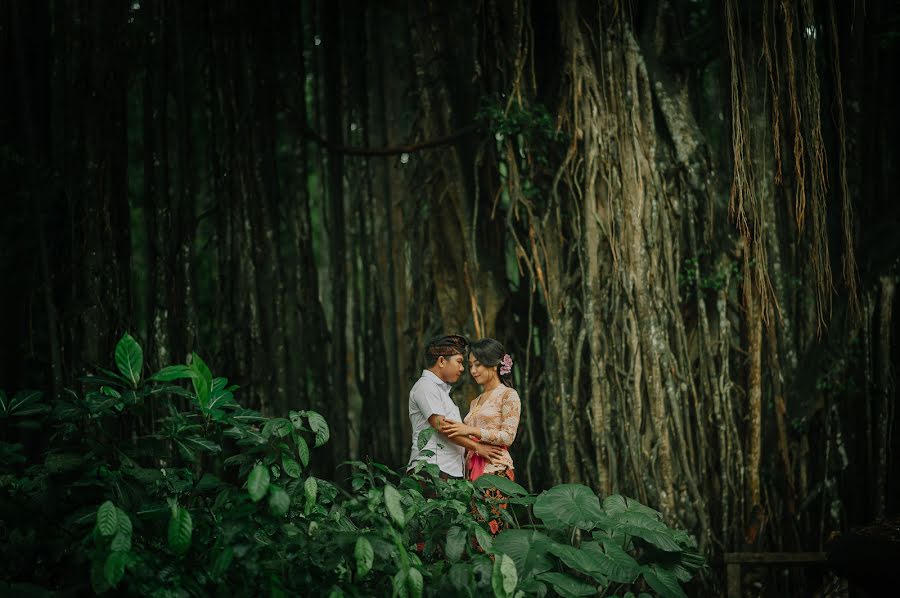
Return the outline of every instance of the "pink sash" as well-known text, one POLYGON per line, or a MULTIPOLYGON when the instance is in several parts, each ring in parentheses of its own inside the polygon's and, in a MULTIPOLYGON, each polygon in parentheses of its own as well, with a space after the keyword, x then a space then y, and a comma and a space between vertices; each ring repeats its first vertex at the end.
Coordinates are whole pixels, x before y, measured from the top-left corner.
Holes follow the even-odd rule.
MULTIPOLYGON (((470 467, 468 477, 469 481, 473 481, 485 473, 484 471, 489 462, 486 459, 474 451, 470 459, 470 467)), ((505 450, 507 446, 501 446, 499 447, 505 450)))

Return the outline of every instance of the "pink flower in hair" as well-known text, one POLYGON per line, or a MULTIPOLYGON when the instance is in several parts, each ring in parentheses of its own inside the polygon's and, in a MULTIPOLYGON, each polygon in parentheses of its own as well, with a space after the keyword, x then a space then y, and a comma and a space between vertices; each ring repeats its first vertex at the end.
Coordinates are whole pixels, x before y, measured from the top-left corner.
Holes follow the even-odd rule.
POLYGON ((513 362, 512 357, 508 354, 504 354, 504 355, 500 362, 501 366, 498 372, 502 375, 506 375, 510 373, 512 368, 513 362))

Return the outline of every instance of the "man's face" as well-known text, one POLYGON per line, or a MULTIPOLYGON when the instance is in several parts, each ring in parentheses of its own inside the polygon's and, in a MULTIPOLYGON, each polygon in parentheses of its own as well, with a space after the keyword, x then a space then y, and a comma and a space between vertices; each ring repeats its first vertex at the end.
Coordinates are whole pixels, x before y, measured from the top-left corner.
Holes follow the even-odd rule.
POLYGON ((438 357, 438 363, 439 369, 438 376, 445 382, 449 384, 455 384, 465 371, 463 354, 459 353, 446 357, 438 357))

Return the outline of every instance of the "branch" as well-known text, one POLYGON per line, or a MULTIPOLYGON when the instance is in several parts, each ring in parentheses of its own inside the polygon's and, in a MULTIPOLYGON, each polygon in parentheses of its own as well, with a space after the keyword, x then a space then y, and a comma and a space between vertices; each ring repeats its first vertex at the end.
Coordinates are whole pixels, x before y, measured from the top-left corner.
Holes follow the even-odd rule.
MULTIPOLYGON (((481 123, 475 121, 463 127, 451 135, 420 143, 408 145, 374 148, 345 146, 333 143, 303 122, 297 122, 296 125, 301 135, 313 141, 330 151, 347 155, 362 156, 389 156, 407 153, 414 153, 432 148, 450 144, 480 129, 481 123)), ((287 110, 291 115, 295 116, 292 110, 287 110)))

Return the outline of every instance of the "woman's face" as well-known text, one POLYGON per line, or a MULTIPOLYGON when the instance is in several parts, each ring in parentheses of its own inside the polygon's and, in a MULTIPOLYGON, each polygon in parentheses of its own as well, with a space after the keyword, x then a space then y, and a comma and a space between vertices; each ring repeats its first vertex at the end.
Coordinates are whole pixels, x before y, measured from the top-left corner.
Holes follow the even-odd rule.
POLYGON ((473 354, 469 354, 469 370, 472 377, 476 383, 483 386, 489 381, 490 381, 495 373, 495 368, 481 364, 473 354))

